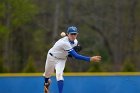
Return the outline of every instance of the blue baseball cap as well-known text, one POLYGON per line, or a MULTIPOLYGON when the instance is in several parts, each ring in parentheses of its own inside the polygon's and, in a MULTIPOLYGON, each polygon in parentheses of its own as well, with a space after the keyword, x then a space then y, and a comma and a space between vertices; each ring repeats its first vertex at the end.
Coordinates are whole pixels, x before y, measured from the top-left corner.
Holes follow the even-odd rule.
POLYGON ((70 26, 72 27, 68 27, 67 32, 68 34, 73 33, 78 33, 78 31, 76 27, 74 26, 70 26))

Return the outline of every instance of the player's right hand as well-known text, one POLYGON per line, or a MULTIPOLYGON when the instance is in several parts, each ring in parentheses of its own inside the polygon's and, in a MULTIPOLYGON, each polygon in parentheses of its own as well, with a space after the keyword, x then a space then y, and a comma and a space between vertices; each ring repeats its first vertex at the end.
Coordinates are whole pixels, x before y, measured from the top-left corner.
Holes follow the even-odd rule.
POLYGON ((101 60, 101 56, 94 56, 90 58, 90 61, 93 62, 100 62, 101 60))

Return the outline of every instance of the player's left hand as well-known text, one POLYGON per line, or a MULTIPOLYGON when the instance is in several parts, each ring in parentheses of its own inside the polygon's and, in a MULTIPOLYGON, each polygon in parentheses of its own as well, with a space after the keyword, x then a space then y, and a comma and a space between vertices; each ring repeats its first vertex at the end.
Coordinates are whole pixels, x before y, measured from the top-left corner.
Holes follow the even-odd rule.
POLYGON ((101 60, 101 56, 94 56, 90 58, 90 61, 93 62, 100 62, 101 60))

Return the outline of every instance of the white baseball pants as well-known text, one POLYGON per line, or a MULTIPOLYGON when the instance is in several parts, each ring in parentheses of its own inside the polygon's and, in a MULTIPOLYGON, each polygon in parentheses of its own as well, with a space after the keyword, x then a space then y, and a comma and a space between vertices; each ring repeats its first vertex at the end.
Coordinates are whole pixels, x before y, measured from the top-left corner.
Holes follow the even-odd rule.
POLYGON ((56 72, 56 77, 57 81, 62 80, 64 80, 63 76, 63 72, 65 67, 66 59, 59 59, 52 56, 48 53, 46 61, 45 69, 44 76, 47 78, 51 77, 51 76, 54 72, 54 68, 56 72))

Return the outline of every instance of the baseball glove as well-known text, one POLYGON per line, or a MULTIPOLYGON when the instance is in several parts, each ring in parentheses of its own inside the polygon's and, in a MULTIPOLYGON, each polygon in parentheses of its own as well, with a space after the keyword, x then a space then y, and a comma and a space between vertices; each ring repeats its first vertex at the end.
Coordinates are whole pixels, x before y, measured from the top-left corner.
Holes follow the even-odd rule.
POLYGON ((82 50, 82 46, 79 44, 73 48, 76 52, 80 52, 82 50))

